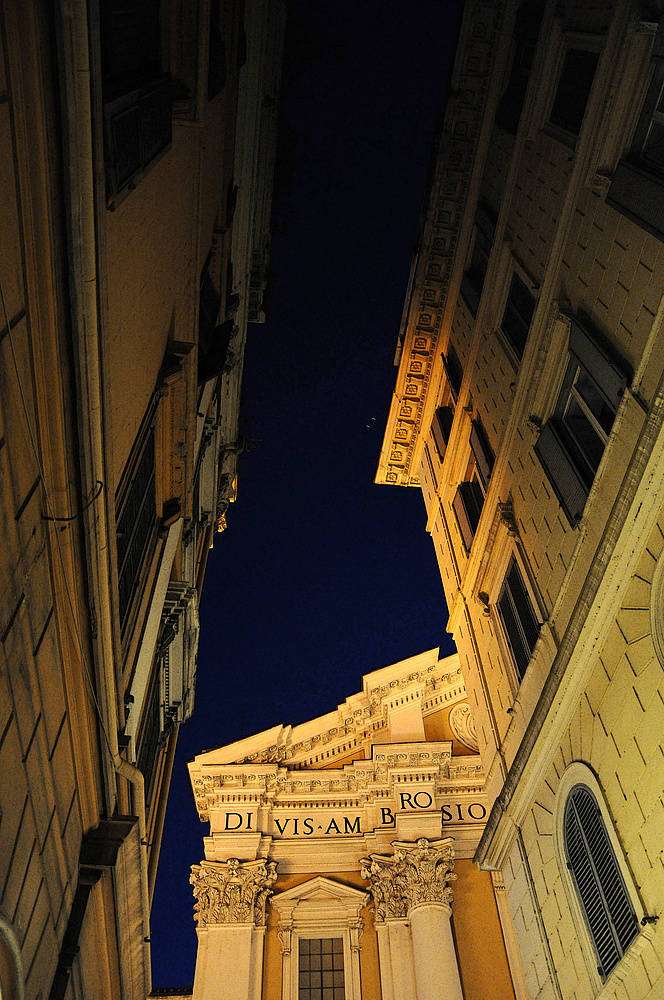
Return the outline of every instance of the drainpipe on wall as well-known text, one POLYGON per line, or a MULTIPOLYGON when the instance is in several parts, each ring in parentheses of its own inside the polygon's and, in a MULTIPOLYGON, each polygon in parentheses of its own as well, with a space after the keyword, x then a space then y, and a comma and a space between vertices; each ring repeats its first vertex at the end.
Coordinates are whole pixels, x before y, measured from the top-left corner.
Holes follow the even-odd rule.
MULTIPOLYGON (((98 481, 107 482, 104 454, 103 417, 99 331, 91 97, 91 74, 88 38, 88 9, 86 0, 59 0, 56 17, 63 135, 66 214, 67 219, 72 332, 77 388, 79 394, 78 423, 83 497, 93 497, 98 481)), ((91 639, 98 690, 102 748, 106 743, 108 754, 101 753, 106 780, 106 812, 112 816, 116 797, 116 774, 131 782, 133 790, 133 807, 139 819, 144 993, 150 993, 149 901, 147 867, 145 804, 143 775, 135 766, 120 757, 118 742, 118 680, 114 650, 108 527, 108 494, 104 491, 101 510, 98 502, 83 510, 87 563, 87 580, 93 623, 91 639)))

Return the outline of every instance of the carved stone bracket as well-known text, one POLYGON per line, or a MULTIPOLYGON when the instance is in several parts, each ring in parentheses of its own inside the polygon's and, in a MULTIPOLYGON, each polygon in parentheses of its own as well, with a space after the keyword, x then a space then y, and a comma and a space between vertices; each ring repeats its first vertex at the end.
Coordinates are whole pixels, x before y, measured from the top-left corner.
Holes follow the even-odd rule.
POLYGON ((374 898, 377 921, 407 917, 413 907, 426 903, 451 904, 453 892, 448 883, 457 877, 454 871, 454 852, 450 839, 431 842, 426 838, 419 838, 416 844, 394 842, 394 855, 373 855, 361 861, 362 876, 370 881, 370 890, 374 898))
POLYGON ((257 926, 264 926, 266 921, 265 911, 267 900, 272 893, 270 885, 276 881, 277 862, 260 860, 243 863, 231 857, 227 862, 219 863, 203 861, 200 865, 193 865, 190 880, 196 900, 194 907, 194 917, 198 925, 217 924, 253 923, 257 926))
POLYGON ((513 500, 510 496, 507 501, 498 503, 498 509, 501 520, 506 526, 510 537, 518 537, 519 533, 518 526, 514 510, 513 500))

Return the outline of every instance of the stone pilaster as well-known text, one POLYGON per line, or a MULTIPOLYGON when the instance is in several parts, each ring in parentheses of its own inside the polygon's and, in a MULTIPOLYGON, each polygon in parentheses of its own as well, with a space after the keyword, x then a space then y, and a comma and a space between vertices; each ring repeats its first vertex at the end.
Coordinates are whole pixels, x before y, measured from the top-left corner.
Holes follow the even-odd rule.
POLYGON ((271 886, 276 880, 276 863, 263 860, 241 862, 236 858, 223 862, 206 862, 192 866, 191 881, 195 898, 194 914, 197 925, 199 944, 193 995, 193 1000, 260 1000, 262 984, 262 962, 266 917, 266 903, 272 892, 271 886))

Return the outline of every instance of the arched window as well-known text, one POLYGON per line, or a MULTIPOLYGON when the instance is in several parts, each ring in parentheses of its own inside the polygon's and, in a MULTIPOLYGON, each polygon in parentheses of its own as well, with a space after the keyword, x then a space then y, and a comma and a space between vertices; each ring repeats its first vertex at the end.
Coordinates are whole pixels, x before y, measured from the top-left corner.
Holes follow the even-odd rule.
POLYGON ((597 957, 600 976, 605 980, 620 960, 639 931, 639 922, 627 888, 598 803, 592 791, 584 784, 576 784, 570 791, 565 804, 563 831, 566 860, 580 901, 597 957))

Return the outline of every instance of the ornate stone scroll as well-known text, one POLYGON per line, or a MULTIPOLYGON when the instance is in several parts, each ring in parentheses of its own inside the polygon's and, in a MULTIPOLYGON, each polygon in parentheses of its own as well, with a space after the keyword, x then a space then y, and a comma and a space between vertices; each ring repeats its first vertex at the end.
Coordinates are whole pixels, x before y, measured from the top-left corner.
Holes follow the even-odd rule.
POLYGON ((213 924, 253 923, 257 926, 264 926, 266 921, 265 911, 267 899, 272 893, 270 885, 276 881, 277 862, 261 860, 245 862, 232 858, 225 862, 205 862, 192 866, 190 881, 196 901, 194 907, 194 918, 199 926, 213 924))
POLYGON ((465 701, 454 706, 450 711, 449 720, 450 727, 456 739, 469 749, 477 751, 479 747, 474 721, 471 712, 469 704, 465 701))
POLYGON ((454 852, 450 841, 446 840, 431 842, 426 838, 419 838, 416 844, 394 842, 395 851, 392 856, 373 855, 361 861, 361 873, 370 883, 370 890, 374 898, 377 920, 381 921, 392 918, 407 917, 412 908, 423 903, 440 903, 450 906, 452 898, 452 890, 448 883, 458 877, 454 872, 454 852))

